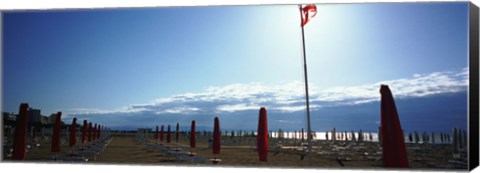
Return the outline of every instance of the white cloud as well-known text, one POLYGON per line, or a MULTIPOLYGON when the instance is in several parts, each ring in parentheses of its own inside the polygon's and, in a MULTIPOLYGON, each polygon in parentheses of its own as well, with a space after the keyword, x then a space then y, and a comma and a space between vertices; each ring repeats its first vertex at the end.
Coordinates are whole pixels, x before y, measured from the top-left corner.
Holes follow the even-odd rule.
MULTIPOLYGON (((195 93, 186 93, 164 98, 160 98, 145 104, 137 104, 114 110, 106 110, 83 108, 69 109, 77 114, 101 114, 124 113, 132 113, 150 111, 156 114, 186 114, 207 113, 230 112, 250 110, 257 110, 261 107, 266 107, 269 111, 290 112, 301 111, 305 110, 305 97, 304 82, 294 81, 278 85, 266 85, 259 83, 251 83, 245 84, 239 83, 222 86, 211 87, 207 88, 205 92, 195 93)), ((378 101, 380 97, 379 90, 381 84, 385 84, 389 85, 395 98, 405 98, 422 97, 437 94, 461 92, 466 90, 468 85, 468 67, 461 70, 453 71, 434 72, 427 74, 415 74, 410 78, 381 81, 377 83, 346 87, 336 87, 321 89, 313 83, 309 83, 310 93, 310 106, 312 110, 320 109, 324 107, 344 105, 361 104, 378 101)))

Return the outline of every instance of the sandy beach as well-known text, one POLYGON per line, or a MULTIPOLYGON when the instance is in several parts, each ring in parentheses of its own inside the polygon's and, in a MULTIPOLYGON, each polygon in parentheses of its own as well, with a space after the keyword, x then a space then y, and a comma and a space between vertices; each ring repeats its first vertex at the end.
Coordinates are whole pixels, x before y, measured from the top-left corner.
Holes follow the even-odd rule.
MULTIPOLYGON (((215 157, 208 146, 208 140, 211 136, 197 135, 197 146, 193 149, 189 147, 189 140, 186 134, 180 135, 178 145, 173 138, 171 143, 156 141, 153 134, 150 134, 148 140, 134 133, 114 133, 112 138, 101 152, 96 157, 86 156, 89 160, 81 164, 130 164, 153 165, 188 165, 242 167, 275 167, 304 168, 308 167, 319 168, 340 168, 345 167, 351 169, 362 168, 382 169, 381 150, 379 142, 362 142, 317 140, 313 142, 313 149, 312 166, 309 165, 309 159, 305 156, 306 147, 300 145, 300 140, 287 139, 279 140, 271 137, 270 142, 267 162, 259 161, 255 145, 256 137, 238 137, 222 136, 222 144, 221 153, 215 157), (222 159, 218 164, 212 164, 210 160, 214 158, 222 159), (195 152, 195 156, 188 155, 195 152)), ((448 169, 467 169, 466 162, 452 157, 450 144, 417 144, 407 143, 407 148, 410 168, 415 169, 443 170, 448 169)), ((50 163, 55 161, 51 158, 55 155, 50 152, 50 141, 37 139, 37 143, 41 146, 28 149, 26 162, 50 163)), ((71 149, 66 141, 61 146, 61 152, 55 156, 63 156, 71 154, 71 149)), ((10 162, 11 158, 4 156, 3 161, 10 162)), ((76 147, 81 146, 78 140, 76 147)))

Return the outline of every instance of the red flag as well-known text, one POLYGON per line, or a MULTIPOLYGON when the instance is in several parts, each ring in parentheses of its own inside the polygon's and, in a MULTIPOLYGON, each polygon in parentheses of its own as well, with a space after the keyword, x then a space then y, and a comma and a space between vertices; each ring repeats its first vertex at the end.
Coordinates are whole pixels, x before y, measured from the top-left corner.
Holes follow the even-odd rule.
POLYGON ((84 120, 82 132, 82 143, 85 143, 86 139, 87 128, 88 124, 87 125, 87 120, 84 120))
POLYGON ((76 122, 77 118, 74 117, 71 125, 70 128, 69 146, 72 147, 76 144, 76 122))
POLYGON ((391 91, 387 85, 381 85, 380 91, 381 95, 381 133, 383 152, 383 163, 384 167, 393 167, 397 168, 401 167, 405 168, 409 167, 406 148, 404 141, 404 138, 397 111, 396 107, 391 91))
POLYGON ((221 149, 220 138, 221 133, 220 130, 220 125, 218 117, 215 117, 214 122, 213 140, 213 144, 212 151, 213 154, 220 154, 220 147, 221 149))
POLYGON ((56 119, 53 131, 52 143, 51 148, 51 152, 60 152, 60 139, 61 121, 61 116, 62 112, 57 112, 56 119))
POLYGON ((307 24, 307 22, 315 16, 317 12, 316 6, 314 4, 310 4, 303 7, 300 7, 301 16, 302 18, 301 25, 302 27, 307 24))
POLYGON ((191 148, 195 148, 196 146, 196 131, 195 124, 195 120, 193 120, 191 124, 190 140, 190 146, 191 148))
POLYGON ((12 159, 15 160, 25 160, 26 158, 26 152, 27 136, 27 132, 29 111, 29 107, 27 103, 22 103, 20 106, 19 110, 19 114, 17 118, 17 125, 15 129, 15 137, 13 147, 13 152, 12 159))
POLYGON ((267 112, 265 108, 263 107, 262 107, 259 112, 258 130, 257 133, 257 149, 260 161, 267 161, 268 151, 268 147, 269 143, 268 138, 268 129, 267 112))

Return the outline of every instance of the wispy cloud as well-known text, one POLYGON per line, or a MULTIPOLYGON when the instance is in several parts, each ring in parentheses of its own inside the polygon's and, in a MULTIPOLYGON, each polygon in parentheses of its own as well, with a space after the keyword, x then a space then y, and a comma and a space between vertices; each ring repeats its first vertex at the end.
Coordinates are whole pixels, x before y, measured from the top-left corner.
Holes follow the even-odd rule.
MULTIPOLYGON (((203 92, 197 93, 186 93, 158 99, 154 100, 150 103, 130 105, 130 106, 114 110, 105 110, 85 108, 78 108, 68 110, 74 114, 107 114, 124 113, 122 114, 134 113, 151 112, 156 115, 167 114, 206 114, 241 111, 248 110, 256 110, 260 107, 267 107, 269 111, 288 112, 305 111, 305 104, 304 83, 299 81, 294 81, 278 85, 266 85, 259 83, 251 83, 245 84, 239 83, 222 86, 210 87, 203 92)), ((401 99, 406 98, 423 97, 431 95, 466 91, 468 84, 468 67, 464 69, 429 73, 430 74, 415 74, 408 78, 380 81, 376 83, 345 87, 320 88, 313 83, 309 83, 310 89, 311 110, 315 110, 335 106, 361 104, 367 103, 379 100, 379 85, 384 84, 389 85, 395 97, 401 99)))

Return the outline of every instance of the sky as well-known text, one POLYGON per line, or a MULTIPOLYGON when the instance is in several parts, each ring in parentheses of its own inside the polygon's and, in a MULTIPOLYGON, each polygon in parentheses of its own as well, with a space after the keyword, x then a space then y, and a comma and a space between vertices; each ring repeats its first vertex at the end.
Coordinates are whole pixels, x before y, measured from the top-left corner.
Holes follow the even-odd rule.
MULTIPOLYGON (((120 129, 132 129, 179 122, 187 126, 191 120, 197 120, 197 125, 207 128, 213 126, 213 117, 219 116, 225 129, 255 129, 258 118, 258 109, 263 106, 269 111, 269 124, 274 128, 298 129, 305 127, 305 97, 303 69, 302 39, 298 6, 292 5, 272 5, 268 6, 225 6, 137 8, 71 10, 27 11, 4 12, 3 16, 2 95, 3 111, 17 112, 19 104, 25 102, 34 108, 39 108, 45 116, 58 111, 64 112, 63 121, 70 121, 73 116, 120 129)), ((326 130, 336 126, 345 129, 377 129, 379 118, 379 84, 389 84, 394 96, 398 101, 400 118, 405 130, 432 129, 439 131, 450 131, 453 126, 466 128, 468 75, 467 49, 468 45, 468 3, 464 2, 449 3, 407 3, 317 4, 318 13, 305 27, 305 41, 313 130, 326 130), (437 120, 428 127, 423 127, 419 122, 431 121, 432 117, 437 120)))

